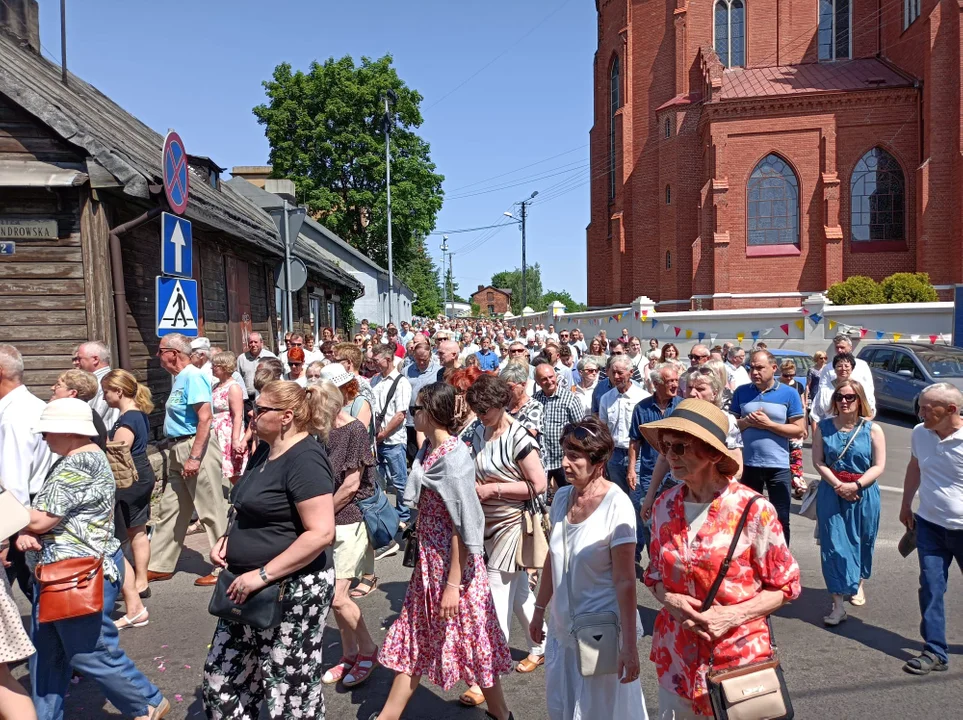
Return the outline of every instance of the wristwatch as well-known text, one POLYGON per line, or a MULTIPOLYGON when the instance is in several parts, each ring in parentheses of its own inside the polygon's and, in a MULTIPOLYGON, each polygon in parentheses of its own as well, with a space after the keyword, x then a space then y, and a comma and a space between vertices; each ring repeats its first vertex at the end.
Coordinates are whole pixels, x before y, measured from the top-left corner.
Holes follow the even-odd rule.
POLYGON ((199 462, 201 462, 201 457, 196 457, 192 455, 189 455, 189 459, 192 460, 199 462))
POLYGON ((267 574, 263 566, 259 568, 258 572, 261 579, 266 585, 270 582, 267 574))

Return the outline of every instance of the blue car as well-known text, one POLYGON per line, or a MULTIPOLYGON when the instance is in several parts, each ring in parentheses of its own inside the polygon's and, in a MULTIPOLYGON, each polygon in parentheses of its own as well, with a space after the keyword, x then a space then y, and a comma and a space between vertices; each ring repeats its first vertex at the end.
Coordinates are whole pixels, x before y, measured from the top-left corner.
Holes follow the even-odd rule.
POLYGON ((858 357, 866 361, 872 372, 875 388, 876 406, 918 416, 918 398, 921 391, 927 386, 937 382, 947 382, 963 390, 963 348, 916 343, 870 345, 859 352, 858 357))

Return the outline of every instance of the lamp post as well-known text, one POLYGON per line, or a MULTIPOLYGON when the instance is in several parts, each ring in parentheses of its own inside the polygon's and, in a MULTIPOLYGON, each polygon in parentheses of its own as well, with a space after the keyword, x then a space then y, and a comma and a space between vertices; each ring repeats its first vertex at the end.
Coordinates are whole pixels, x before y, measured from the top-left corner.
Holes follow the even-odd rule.
POLYGON ((448 281, 446 276, 445 278, 446 268, 445 256, 448 251, 448 235, 443 235, 443 241, 440 247, 443 254, 442 263, 443 285, 443 310, 447 315, 448 281))
POLYGON ((397 95, 394 90, 389 90, 384 96, 385 115, 383 121, 383 126, 386 142, 386 179, 387 201, 387 248, 389 283, 388 302, 388 310, 389 322, 393 322, 393 306, 394 286, 392 240, 390 173, 391 158, 390 151, 390 135, 393 123, 393 118, 389 109, 389 101, 393 106, 397 101, 397 95))
POLYGON ((521 207, 520 214, 520 219, 515 217, 511 212, 506 211, 504 215, 514 220, 520 224, 522 240, 522 305, 520 314, 524 315, 524 309, 527 305, 527 287, 526 278, 527 274, 526 251, 526 229, 527 205, 538 195, 538 191, 534 191, 528 198, 518 203, 521 207))

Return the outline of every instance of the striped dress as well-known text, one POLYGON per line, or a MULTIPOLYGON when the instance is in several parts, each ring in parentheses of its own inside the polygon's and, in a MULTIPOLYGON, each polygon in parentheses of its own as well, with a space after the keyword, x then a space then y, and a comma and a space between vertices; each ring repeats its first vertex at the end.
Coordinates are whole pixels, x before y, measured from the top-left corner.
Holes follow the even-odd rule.
MULTIPOLYGON (((539 451, 538 443, 528 430, 512 417, 509 426, 503 434, 497 438, 486 440, 487 428, 479 424, 472 439, 472 448, 475 459, 476 483, 487 483, 524 482, 519 462, 530 453, 539 451)), ((488 555, 487 567, 505 572, 516 572, 518 568, 515 561, 516 553, 521 536, 521 521, 525 502, 493 498, 481 503, 486 518, 485 535, 485 548, 488 555)))

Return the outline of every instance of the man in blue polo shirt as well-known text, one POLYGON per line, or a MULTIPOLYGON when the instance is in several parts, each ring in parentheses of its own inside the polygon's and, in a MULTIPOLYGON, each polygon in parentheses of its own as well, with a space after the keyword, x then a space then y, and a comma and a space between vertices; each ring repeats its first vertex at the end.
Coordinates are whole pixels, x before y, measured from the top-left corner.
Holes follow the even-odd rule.
POLYGON ((777 363, 773 355, 766 350, 757 350, 751 354, 749 370, 750 384, 738 387, 733 394, 730 412, 738 418, 738 425, 743 438, 744 471, 741 482, 759 493, 766 489, 782 525, 787 544, 790 536, 791 480, 789 452, 789 439, 802 439, 805 432, 804 412, 799 394, 795 389, 776 381, 777 363))
MULTIPOLYGON (((632 492, 631 499, 637 514, 648 491, 659 452, 646 441, 640 430, 641 425, 661 420, 670 415, 682 399, 678 394, 679 382, 678 367, 672 364, 663 364, 651 372, 650 376, 654 389, 654 394, 638 403, 634 409, 630 428, 629 465, 627 480, 632 492)), ((650 527, 637 516, 637 543, 635 555, 636 562, 640 562, 643 546, 647 551, 650 541, 650 527)))
POLYGON ((481 340, 481 349, 475 354, 479 362, 480 369, 483 371, 494 371, 498 370, 500 363, 498 355, 493 352, 490 337, 484 336, 481 340))

